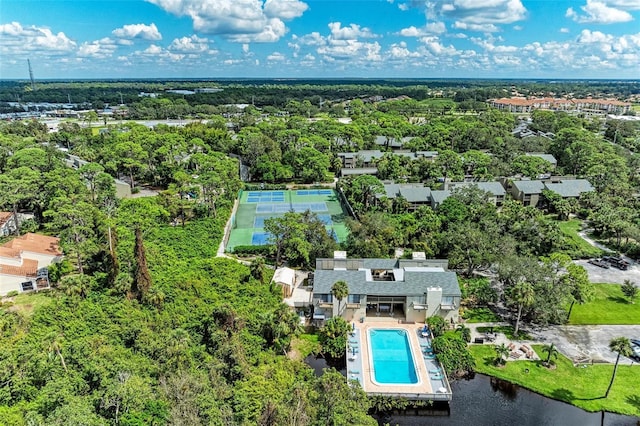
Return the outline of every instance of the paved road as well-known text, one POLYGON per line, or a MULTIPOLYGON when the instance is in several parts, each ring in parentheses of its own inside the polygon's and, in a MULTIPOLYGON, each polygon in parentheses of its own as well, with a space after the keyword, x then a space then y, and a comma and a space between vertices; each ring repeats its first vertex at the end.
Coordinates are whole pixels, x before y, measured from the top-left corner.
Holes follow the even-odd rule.
MULTIPOLYGON (((601 268, 597 266, 589 264, 587 260, 578 260, 574 262, 583 266, 587 271, 591 282, 598 283, 614 283, 621 284, 628 279, 640 286, 640 265, 631 259, 625 257, 623 258, 633 265, 626 271, 622 271, 616 268, 612 267, 608 269, 601 268)), ((590 244, 603 250, 609 251, 611 250, 589 237, 586 230, 578 232, 578 235, 590 244)))
POLYGON ((594 283, 612 283, 621 284, 627 279, 632 281, 638 286, 640 286, 640 265, 636 264, 630 266, 628 270, 624 271, 617 269, 613 267, 606 269, 590 264, 585 260, 577 260, 575 263, 584 267, 587 271, 590 281, 594 283))

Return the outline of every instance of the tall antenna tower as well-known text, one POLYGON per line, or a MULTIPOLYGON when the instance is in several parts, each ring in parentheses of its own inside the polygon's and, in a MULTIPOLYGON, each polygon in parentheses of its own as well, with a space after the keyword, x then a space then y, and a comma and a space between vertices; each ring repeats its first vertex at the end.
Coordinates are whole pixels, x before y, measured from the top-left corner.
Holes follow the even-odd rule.
POLYGON ((35 90, 35 82, 33 72, 30 61, 30 59, 27 59, 28 63, 29 73, 31 85, 31 88, 34 92, 35 90))

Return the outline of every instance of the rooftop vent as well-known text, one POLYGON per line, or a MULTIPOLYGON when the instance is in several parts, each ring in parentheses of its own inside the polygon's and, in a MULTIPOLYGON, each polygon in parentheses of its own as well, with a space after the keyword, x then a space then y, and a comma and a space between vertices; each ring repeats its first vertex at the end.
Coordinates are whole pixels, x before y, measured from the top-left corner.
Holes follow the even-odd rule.
POLYGON ((426 260, 426 256, 425 252, 413 252, 412 255, 412 259, 415 260, 426 260))
POLYGON ((334 251, 334 259, 347 259, 347 252, 345 251, 334 251))

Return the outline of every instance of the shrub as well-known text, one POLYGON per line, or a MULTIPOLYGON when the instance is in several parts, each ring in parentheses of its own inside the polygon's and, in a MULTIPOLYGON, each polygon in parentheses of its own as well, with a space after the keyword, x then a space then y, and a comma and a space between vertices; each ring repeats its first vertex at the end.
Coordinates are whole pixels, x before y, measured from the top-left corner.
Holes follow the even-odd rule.
POLYGON ((259 184, 245 184, 245 188, 244 189, 248 191, 271 190, 283 190, 287 189, 286 184, 274 184, 263 183, 259 184))
POLYGON ((341 317, 334 317, 326 321, 325 325, 318 331, 319 341, 322 346, 322 352, 333 358, 339 358, 345 355, 345 350, 347 342, 347 336, 352 327, 341 317))
POLYGON ((18 295, 20 293, 16 290, 11 290, 13 291, 8 292, 6 296, 9 297, 14 297, 18 295))
POLYGON ((458 334, 454 333, 448 333, 438 337, 433 340, 433 348, 438 360, 441 364, 448 374, 463 375, 474 370, 475 363, 474 358, 468 350, 467 343, 462 340, 458 334))
POLYGON ((496 291, 492 286, 490 280, 485 277, 477 278, 461 279, 461 287, 463 298, 467 299, 466 301, 469 305, 474 306, 485 305, 498 301, 498 295, 496 291))
POLYGON ((428 318, 427 318, 426 322, 434 337, 437 337, 442 335, 444 331, 445 327, 445 322, 443 318, 439 316, 433 316, 428 318))
POLYGON ((243 255, 247 256, 258 255, 267 256, 272 254, 273 250, 273 245, 240 245, 235 247, 234 248, 233 253, 239 255, 243 255))

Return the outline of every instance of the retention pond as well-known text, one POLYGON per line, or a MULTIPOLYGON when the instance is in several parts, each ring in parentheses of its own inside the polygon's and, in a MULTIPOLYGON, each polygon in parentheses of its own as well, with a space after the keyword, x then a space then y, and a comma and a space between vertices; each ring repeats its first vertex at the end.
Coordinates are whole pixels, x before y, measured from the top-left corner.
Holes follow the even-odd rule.
MULTIPOLYGON (((554 426, 558 425, 569 426, 575 425, 580 426, 636 426, 640 424, 640 417, 626 416, 609 413, 590 413, 569 404, 548 398, 507 382, 476 373, 475 378, 468 380, 459 380, 451 383, 453 398, 448 408, 440 406, 427 410, 422 409, 415 411, 409 410, 404 413, 391 413, 377 418, 380 424, 403 425, 409 426, 418 425, 439 425, 456 426, 483 425, 554 426)), ((322 370, 329 367, 324 360, 310 356, 305 360, 314 370, 317 375, 322 374, 322 370)), ((340 370, 342 366, 333 366, 340 370)), ((342 369, 344 375, 347 371, 342 369)))

